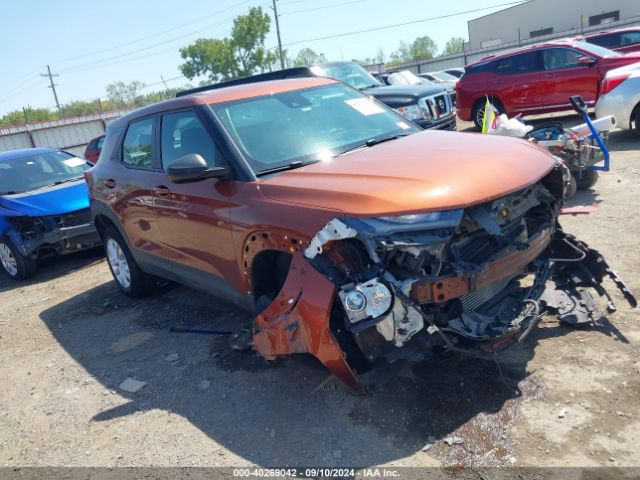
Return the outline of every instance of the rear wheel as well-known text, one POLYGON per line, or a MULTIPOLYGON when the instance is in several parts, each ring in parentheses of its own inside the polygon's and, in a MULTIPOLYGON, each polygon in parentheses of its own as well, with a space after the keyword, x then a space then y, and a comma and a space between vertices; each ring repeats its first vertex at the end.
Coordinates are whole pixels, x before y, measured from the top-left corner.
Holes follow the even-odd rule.
POLYGON ((127 246, 119 232, 114 227, 108 226, 103 233, 103 240, 108 264, 115 281, 119 288, 126 294, 132 297, 141 297, 151 292, 154 284, 154 278, 150 275, 143 272, 133 258, 127 246))
POLYGON ((31 277, 35 274, 37 265, 36 260, 29 256, 24 256, 8 238, 2 238, 0 241, 0 263, 5 271, 12 279, 19 280, 23 280, 31 277))
POLYGON ((597 171, 591 170, 585 170, 577 178, 576 176, 577 188, 579 190, 583 190, 588 189, 594 186, 598 179, 599 175, 597 171))
MULTIPOLYGON (((475 126, 477 130, 482 131, 482 128, 484 115, 486 100, 486 98, 482 98, 477 101, 474 105, 472 113, 473 121, 475 126)), ((504 108, 499 101, 493 99, 489 99, 500 115, 505 112, 504 108)))

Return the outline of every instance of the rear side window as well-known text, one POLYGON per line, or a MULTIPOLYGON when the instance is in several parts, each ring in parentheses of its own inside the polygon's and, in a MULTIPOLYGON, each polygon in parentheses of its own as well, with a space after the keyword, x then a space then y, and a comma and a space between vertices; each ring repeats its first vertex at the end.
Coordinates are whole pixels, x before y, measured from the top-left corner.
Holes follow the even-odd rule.
POLYGON ((580 67, 579 58, 584 57, 584 53, 575 50, 564 48, 551 48, 542 50, 543 59, 545 70, 556 70, 560 69, 580 67))
POLYGON ((640 43, 640 32, 625 32, 620 35, 621 39, 620 40, 620 46, 623 46, 631 44, 640 43))
POLYGON ((197 154, 203 157, 209 167, 221 166, 219 155, 212 139, 197 116, 195 112, 191 111, 184 111, 182 112, 170 113, 162 116, 161 139, 161 146, 162 166, 165 168, 180 157, 189 154, 197 154))
POLYGON ((138 168, 152 168, 152 150, 154 123, 154 118, 150 117, 130 124, 124 139, 122 149, 122 161, 127 165, 138 168))
POLYGON ((538 51, 529 52, 515 55, 498 60, 495 62, 494 67, 496 73, 508 75, 530 73, 538 70, 538 51))
POLYGON ((621 42, 621 34, 609 34, 599 37, 595 37, 587 39, 588 42, 607 48, 611 49, 620 46, 621 42))

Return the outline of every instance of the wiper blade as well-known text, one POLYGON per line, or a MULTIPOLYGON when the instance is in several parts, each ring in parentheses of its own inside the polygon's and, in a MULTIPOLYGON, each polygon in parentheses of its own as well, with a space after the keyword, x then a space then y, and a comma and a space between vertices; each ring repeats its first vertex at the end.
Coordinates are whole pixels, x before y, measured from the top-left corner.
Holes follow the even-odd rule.
POLYGON ((0 192, 0 196, 3 195, 15 195, 19 193, 20 192, 14 191, 9 191, 5 192, 0 192))
POLYGON ((410 135, 410 133, 401 133, 379 138, 373 138, 366 141, 362 143, 343 151, 338 155, 341 155, 362 148, 366 147, 370 147, 389 141, 393 140, 410 135))
POLYGON ((73 182, 76 181, 81 180, 85 177, 81 176, 78 176, 80 177, 75 177, 63 180, 60 180, 53 183, 52 185, 59 185, 65 183, 73 182))
POLYGON ((261 176, 273 173, 290 170, 298 168, 318 162, 318 160, 309 161, 305 162, 301 161, 294 161, 287 164, 272 168, 260 171, 256 173, 256 176, 261 176))

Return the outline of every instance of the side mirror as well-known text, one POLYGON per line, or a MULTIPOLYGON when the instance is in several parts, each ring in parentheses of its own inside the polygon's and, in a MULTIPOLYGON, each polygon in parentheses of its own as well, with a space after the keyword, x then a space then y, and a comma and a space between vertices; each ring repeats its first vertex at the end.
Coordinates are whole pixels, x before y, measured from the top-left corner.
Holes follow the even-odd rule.
POLYGON ((197 154, 187 154, 177 159, 168 166, 165 171, 170 180, 174 183, 183 183, 194 182, 210 178, 221 178, 226 177, 229 173, 228 167, 209 167, 201 155, 197 154))
POLYGON ((578 58, 578 63, 583 66, 593 67, 596 63, 596 60, 591 57, 587 56, 582 56, 578 58))

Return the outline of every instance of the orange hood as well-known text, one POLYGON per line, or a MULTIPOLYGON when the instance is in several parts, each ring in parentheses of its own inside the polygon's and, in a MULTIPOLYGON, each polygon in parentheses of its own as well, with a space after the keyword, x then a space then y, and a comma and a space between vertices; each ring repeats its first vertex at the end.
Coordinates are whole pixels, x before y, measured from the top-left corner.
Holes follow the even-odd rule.
POLYGON ((371 216, 447 210, 468 207, 512 193, 536 182, 553 168, 555 159, 542 148, 524 140, 491 135, 435 131, 425 131, 328 160, 283 173, 260 182, 260 190, 264 196, 279 201, 341 211, 348 215, 371 216))

